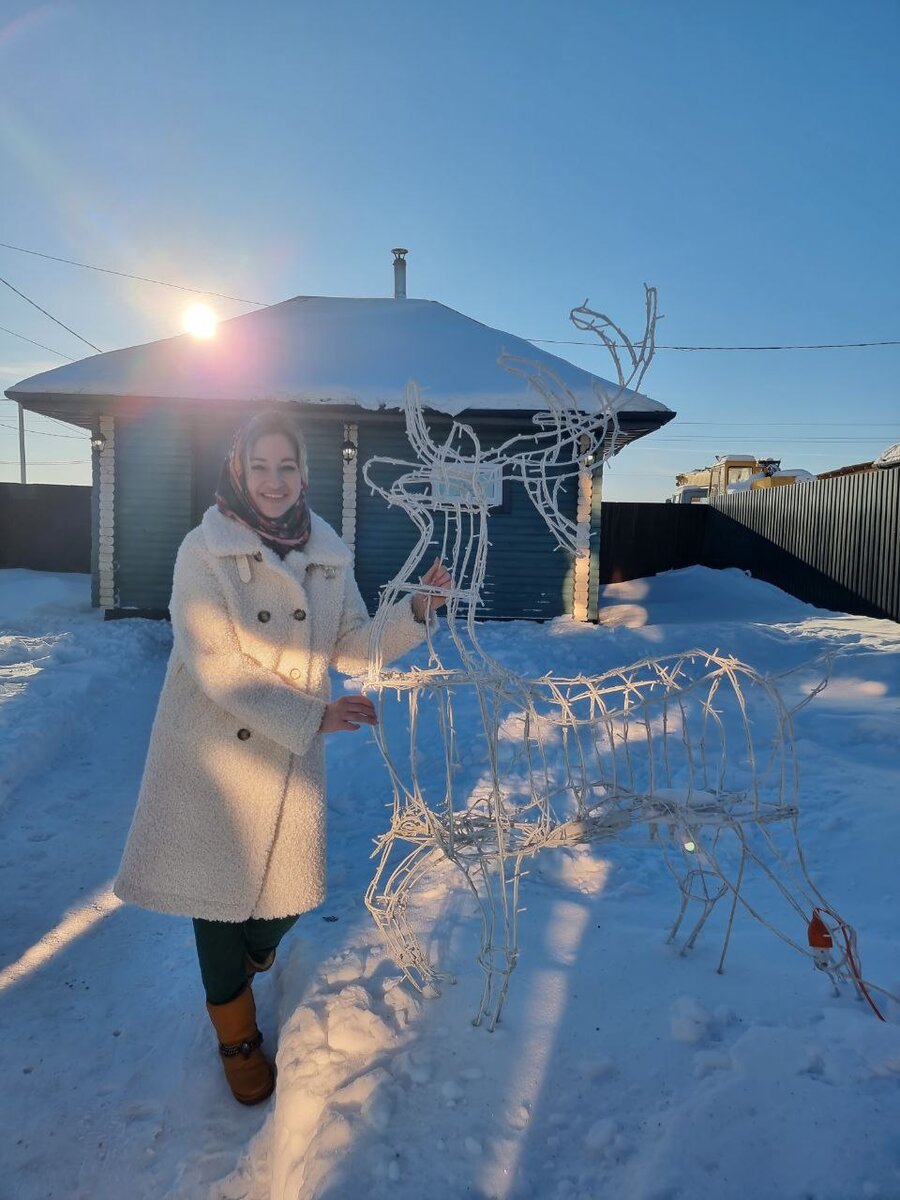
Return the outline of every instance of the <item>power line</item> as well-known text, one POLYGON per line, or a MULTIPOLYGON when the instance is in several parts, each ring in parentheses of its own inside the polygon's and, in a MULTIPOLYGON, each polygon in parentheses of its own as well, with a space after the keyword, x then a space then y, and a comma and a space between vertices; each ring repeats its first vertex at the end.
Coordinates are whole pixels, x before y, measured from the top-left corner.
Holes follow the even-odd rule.
MULTIPOLYGON (((676 423, 679 427, 688 425, 719 426, 728 428, 735 427, 783 428, 804 427, 808 425, 810 421, 786 422, 777 422, 697 421, 678 420, 676 423)), ((898 422, 861 422, 857 421, 839 422, 824 422, 816 420, 816 428, 840 428, 844 427, 855 428, 897 428, 898 422)))
POLYGON ((0 247, 72 266, 129 279, 158 285, 196 294, 200 294, 258 307, 270 307, 269 303, 245 299, 204 289, 196 288, 97 266, 90 265, 0 242, 0 247))
MULTIPOLYGON (((655 349, 691 352, 704 351, 784 351, 862 348, 900 345, 900 339, 845 343, 794 344, 776 345, 734 345, 728 346, 655 344, 655 349)), ((589 346, 599 349, 605 349, 606 345, 598 341, 532 338, 526 338, 530 342, 544 344, 575 345, 589 346)), ((624 348, 616 344, 612 344, 618 348, 624 348)))
MULTIPOLYGON (((40 414, 44 420, 52 422, 60 425, 64 428, 70 430, 74 427, 78 427, 76 422, 68 422, 54 417, 47 414, 40 414)), ((18 402, 4 397, 0 396, 0 402, 12 404, 18 406, 18 402)))
POLYGON ((46 350, 70 361, 74 361, 71 357, 15 332, 0 326, 0 331, 27 342, 42 349, 46 350))
MULTIPOLYGON (((53 432, 32 429, 26 427, 25 432, 33 436, 46 436, 66 439, 81 440, 89 436, 86 430, 83 435, 71 434, 60 434, 53 432)), ((0 428, 11 430, 18 432, 18 427, 0 422, 0 428)))
MULTIPOLYGON (((78 460, 34 461, 29 461, 28 467, 50 467, 74 465, 88 465, 91 460, 80 459, 78 460)), ((0 460, 0 465, 20 466, 20 461, 18 460, 0 460)))
POLYGON ((32 306, 51 320, 94 350, 98 353, 102 353, 99 348, 53 316, 30 298, 16 288, 4 278, 0 277, 0 283, 2 283, 32 306))
MULTIPOLYGON (((743 435, 745 439, 757 442, 764 440, 768 442, 782 444, 822 444, 845 445, 861 444, 866 445, 882 445, 885 439, 881 437, 853 438, 775 436, 771 437, 761 433, 743 435)), ((652 446, 667 445, 677 441, 687 441, 707 443, 726 439, 734 440, 734 435, 671 435, 653 439, 652 446)))
MULTIPOLYGON (((196 294, 218 298, 258 307, 270 307, 270 302, 256 301, 204 289, 159 280, 130 273, 83 263, 6 243, 0 242, 0 247, 17 252, 76 267, 196 294)), ((848 343, 792 344, 774 345, 737 345, 729 346, 656 344, 655 349, 687 352, 728 351, 782 351, 863 348, 900 345, 900 339, 889 339, 848 343)), ((599 341, 567 339, 525 338, 534 344, 576 345, 591 346, 599 349, 606 347, 599 341)), ((616 344, 612 344, 617 348, 624 348, 616 344)))

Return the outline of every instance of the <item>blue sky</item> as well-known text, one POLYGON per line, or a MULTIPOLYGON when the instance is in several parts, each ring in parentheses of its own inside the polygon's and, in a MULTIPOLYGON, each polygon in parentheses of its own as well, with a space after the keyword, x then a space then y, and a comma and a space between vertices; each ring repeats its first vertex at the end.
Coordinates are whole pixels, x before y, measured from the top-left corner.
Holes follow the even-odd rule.
MULTIPOLYGON (((884 2, 662 2, 412 2, 183 0, 23 3, 0 2, 1 241, 65 258, 266 302, 299 294, 390 295, 392 246, 409 246, 409 294, 438 300, 491 325, 532 339, 585 339, 568 322, 568 310, 588 297, 630 330, 640 331, 645 280, 660 288, 660 343, 735 346, 900 339, 900 159, 898 155, 900 4, 884 2)), ((675 423, 619 456, 606 478, 608 499, 663 500, 672 490, 674 473, 745 449, 817 472, 872 457, 900 436, 900 346, 865 349, 754 353, 658 351, 643 389, 679 412, 675 423)), ((176 291, 86 271, 0 248, 0 275, 102 350, 177 334, 188 297, 176 291)), ((31 481, 88 482, 87 444, 59 426, 29 415, 31 481)), ((77 359, 91 351, 0 284, 0 326, 77 359)), ((66 360, 0 331, 0 388, 66 360)), ((605 352, 592 345, 547 347, 600 374, 610 374, 605 352)), ((18 479, 17 434, 0 427, 0 481, 18 479)), ((16 425, 16 406, 3 400, 0 426, 16 425)), ((222 317, 251 310, 236 302, 216 302, 222 317)))

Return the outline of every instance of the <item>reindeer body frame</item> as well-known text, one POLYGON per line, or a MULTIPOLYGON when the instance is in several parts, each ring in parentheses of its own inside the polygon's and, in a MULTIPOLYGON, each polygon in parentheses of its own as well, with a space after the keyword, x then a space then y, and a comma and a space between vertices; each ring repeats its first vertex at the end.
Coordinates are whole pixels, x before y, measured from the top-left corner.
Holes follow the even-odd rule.
POLYGON ((791 734, 791 716, 773 682, 728 656, 696 649, 592 676, 527 678, 505 667, 479 644, 476 618, 486 574, 489 506, 486 473, 521 484, 562 548, 583 555, 575 523, 562 512, 561 490, 593 461, 615 452, 618 408, 632 383, 638 386, 652 356, 656 314, 656 291, 647 288, 647 329, 637 348, 606 318, 583 306, 571 315, 580 328, 592 328, 611 349, 620 384, 615 395, 598 394, 599 417, 583 412, 554 373, 519 360, 506 360, 507 368, 525 376, 546 403, 531 435, 517 435, 496 448, 483 448, 471 427, 455 420, 443 443, 433 441, 415 384, 408 387, 405 406, 406 427, 415 462, 377 457, 364 464, 364 480, 390 505, 403 509, 419 531, 415 546, 385 591, 373 622, 366 690, 376 695, 383 716, 387 696, 406 698, 409 745, 391 747, 383 718, 375 734, 394 788, 391 825, 376 845, 377 869, 364 899, 396 962, 415 988, 433 992, 448 975, 429 962, 406 911, 411 897, 437 862, 450 861, 462 871, 481 912, 484 986, 475 1022, 495 1028, 518 956, 520 885, 526 862, 542 850, 638 836, 662 854, 679 887, 680 907, 669 937, 677 937, 691 900, 701 909, 681 946, 691 949, 720 899, 731 898, 718 970, 722 970, 736 912, 740 905, 836 980, 857 975, 854 932, 825 901, 808 875, 797 835, 797 774, 791 734), (460 665, 446 666, 429 635, 430 665, 404 673, 384 669, 380 646, 386 611, 401 595, 426 589, 415 580, 436 541, 456 581, 446 598, 448 627, 460 665), (841 955, 811 948, 763 917, 746 898, 744 886, 750 863, 767 875, 804 926, 817 911, 846 945, 841 955), (422 763, 418 735, 430 721, 443 749, 443 763, 422 763), (483 777, 472 788, 463 769, 474 757, 477 738, 483 777), (626 379, 612 337, 628 349, 632 369, 626 379), (389 487, 376 481, 374 470, 387 467, 396 475, 389 487), (775 824, 788 830, 788 853, 773 833, 775 824), (444 527, 436 540, 435 517, 440 512, 444 527))

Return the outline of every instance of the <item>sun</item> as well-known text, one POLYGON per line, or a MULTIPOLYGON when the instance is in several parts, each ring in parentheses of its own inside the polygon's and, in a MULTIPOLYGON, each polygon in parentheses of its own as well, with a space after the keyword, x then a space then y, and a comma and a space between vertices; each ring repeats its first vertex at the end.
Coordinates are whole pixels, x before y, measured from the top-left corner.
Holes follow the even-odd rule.
POLYGON ((216 331, 218 320, 216 313, 208 305, 201 303, 194 303, 187 308, 183 314, 182 325, 186 332, 197 338, 206 339, 212 338, 216 331))

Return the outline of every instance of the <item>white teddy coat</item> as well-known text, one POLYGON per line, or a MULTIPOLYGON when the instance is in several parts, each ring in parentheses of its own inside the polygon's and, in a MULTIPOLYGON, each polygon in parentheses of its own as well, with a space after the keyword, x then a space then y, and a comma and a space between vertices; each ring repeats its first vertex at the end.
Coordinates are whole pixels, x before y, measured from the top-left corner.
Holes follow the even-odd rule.
MULTIPOLYGON (((361 674, 366 668, 370 620, 352 574, 350 551, 326 522, 313 513, 310 538, 302 550, 289 552, 283 561, 249 529, 211 507, 181 545, 175 565, 171 611, 174 642, 153 728, 139 799, 114 888, 120 899, 160 912, 225 921, 279 917, 304 912, 324 900, 326 824, 324 738, 318 731, 330 695, 328 665, 345 674, 361 674)), ((396 604, 385 627, 385 662, 402 654, 422 641, 426 626, 415 621, 408 598, 396 604)))

